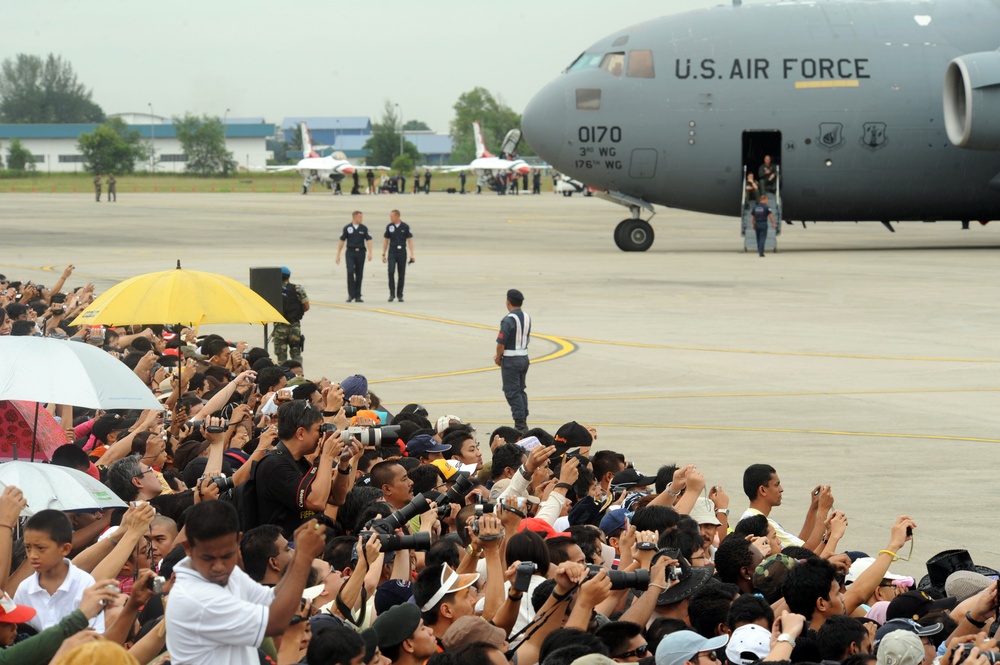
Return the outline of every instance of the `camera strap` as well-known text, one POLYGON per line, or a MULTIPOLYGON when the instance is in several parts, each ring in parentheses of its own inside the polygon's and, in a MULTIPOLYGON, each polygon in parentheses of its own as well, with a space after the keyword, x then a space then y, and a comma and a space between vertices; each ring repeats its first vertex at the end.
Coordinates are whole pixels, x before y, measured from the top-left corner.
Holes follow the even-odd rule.
MULTIPOLYGON (((357 618, 355 619, 352 609, 348 607, 342 598, 342 594, 344 585, 339 588, 335 601, 337 609, 349 623, 358 628, 360 628, 364 622, 367 610, 367 590, 363 581, 360 593, 360 610, 357 618)), ((367 574, 370 563, 367 557, 367 551, 362 543, 362 555, 366 563, 366 569, 365 574, 367 574)), ((356 570, 353 574, 359 574, 356 570)))
MULTIPOLYGON (((548 620, 559 605, 563 603, 567 603, 569 599, 582 583, 578 583, 563 596, 557 599, 555 604, 545 613, 536 615, 534 619, 519 631, 508 638, 508 643, 510 647, 504 655, 508 661, 513 657, 517 650, 523 643, 528 641, 548 620)), ((555 596, 555 590, 553 589, 553 596, 555 596)), ((524 599, 522 596, 522 603, 524 599)))

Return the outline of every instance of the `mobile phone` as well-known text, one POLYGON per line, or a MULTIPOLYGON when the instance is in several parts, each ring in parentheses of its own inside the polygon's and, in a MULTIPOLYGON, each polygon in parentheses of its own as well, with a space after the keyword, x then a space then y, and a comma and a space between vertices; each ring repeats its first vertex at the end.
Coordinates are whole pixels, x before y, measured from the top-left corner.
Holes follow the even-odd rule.
POLYGON ((907 528, 906 526, 906 536, 908 537, 912 537, 913 533, 912 527, 908 526, 907 528))

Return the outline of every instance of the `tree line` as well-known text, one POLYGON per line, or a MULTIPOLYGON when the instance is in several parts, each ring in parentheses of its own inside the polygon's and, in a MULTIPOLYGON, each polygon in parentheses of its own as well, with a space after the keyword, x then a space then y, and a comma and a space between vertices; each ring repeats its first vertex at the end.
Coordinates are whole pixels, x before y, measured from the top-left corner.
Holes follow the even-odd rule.
MULTIPOLYGON (((84 169, 94 173, 132 174, 139 165, 150 164, 155 168, 155 153, 151 141, 144 141, 138 132, 119 118, 107 118, 102 108, 92 100, 92 91, 79 82, 71 64, 60 56, 51 53, 45 58, 28 54, 19 54, 0 63, 0 122, 13 124, 100 123, 93 131, 79 135, 78 147, 84 159, 84 169)), ((487 148, 496 151, 506 132, 520 126, 520 116, 484 88, 478 87, 461 95, 453 106, 454 114, 449 130, 453 143, 451 164, 467 163, 476 157, 472 123, 479 120, 487 148)), ((186 158, 186 171, 198 175, 227 174, 236 170, 236 161, 226 147, 224 126, 219 117, 187 115, 171 119, 186 158)), ((396 171, 407 173, 423 163, 423 156, 411 141, 400 142, 400 131, 425 131, 430 128, 423 121, 411 120, 401 128, 396 105, 386 100, 381 118, 372 125, 372 135, 365 145, 369 164, 387 166, 396 171)), ((7 147, 7 168, 14 171, 34 170, 33 155, 14 138, 7 147)), ((283 159, 285 148, 301 150, 301 137, 297 129, 291 142, 280 146, 283 159)), ((533 154, 525 142, 521 144, 522 154, 533 154)), ((0 169, 5 164, 0 156, 0 169)))

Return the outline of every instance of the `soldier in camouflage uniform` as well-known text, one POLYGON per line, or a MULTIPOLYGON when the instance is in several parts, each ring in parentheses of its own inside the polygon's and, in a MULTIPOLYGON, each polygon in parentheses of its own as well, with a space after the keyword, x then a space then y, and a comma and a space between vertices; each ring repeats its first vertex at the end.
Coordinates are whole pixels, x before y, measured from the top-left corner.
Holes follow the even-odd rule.
POLYGON ((283 314, 290 324, 275 323, 272 338, 276 355, 279 362, 287 360, 290 352, 292 359, 302 362, 303 337, 300 324, 303 314, 310 309, 307 295, 302 286, 293 284, 289 281, 291 273, 288 267, 282 266, 281 270, 282 278, 282 290, 283 314))

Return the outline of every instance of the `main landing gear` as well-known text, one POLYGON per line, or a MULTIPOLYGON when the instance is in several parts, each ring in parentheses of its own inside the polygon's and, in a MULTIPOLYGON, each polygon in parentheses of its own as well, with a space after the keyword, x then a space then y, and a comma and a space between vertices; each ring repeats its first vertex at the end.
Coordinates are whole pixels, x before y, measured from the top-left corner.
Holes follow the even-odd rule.
POLYGON ((623 220, 616 226, 613 237, 616 245, 620 250, 628 252, 645 252, 652 246, 654 239, 654 231, 648 220, 654 216, 655 212, 652 205, 644 200, 615 191, 608 191, 604 192, 595 190, 594 194, 599 197, 629 208, 632 217, 623 220), (640 216, 644 209, 648 214, 648 218, 644 221, 640 216))

